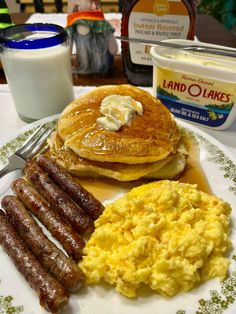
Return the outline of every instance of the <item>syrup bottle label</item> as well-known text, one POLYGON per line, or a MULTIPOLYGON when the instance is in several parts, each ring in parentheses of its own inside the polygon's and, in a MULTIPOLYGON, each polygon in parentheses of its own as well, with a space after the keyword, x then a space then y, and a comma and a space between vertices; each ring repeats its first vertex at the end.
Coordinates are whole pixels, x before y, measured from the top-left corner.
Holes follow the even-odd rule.
MULTIPOLYGON (((187 7, 185 5, 181 0, 174 0, 170 1, 166 0, 139 0, 134 6, 130 15, 128 27, 129 37, 140 39, 161 40, 170 38, 185 39, 187 38, 190 25, 190 19, 187 7)), ((131 61, 136 64, 148 65, 152 65, 152 59, 149 53, 150 47, 148 46, 132 43, 130 46, 131 61)))

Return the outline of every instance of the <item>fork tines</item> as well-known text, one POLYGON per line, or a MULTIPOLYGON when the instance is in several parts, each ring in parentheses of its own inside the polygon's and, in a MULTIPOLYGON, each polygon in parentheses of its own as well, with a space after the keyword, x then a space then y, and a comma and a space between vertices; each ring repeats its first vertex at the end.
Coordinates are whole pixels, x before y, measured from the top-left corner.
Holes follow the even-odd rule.
POLYGON ((16 154, 25 159, 29 159, 33 157, 36 153, 37 154, 39 150, 43 149, 44 147, 43 145, 46 140, 53 130, 47 125, 42 125, 36 130, 22 146, 19 150, 17 150, 16 154))

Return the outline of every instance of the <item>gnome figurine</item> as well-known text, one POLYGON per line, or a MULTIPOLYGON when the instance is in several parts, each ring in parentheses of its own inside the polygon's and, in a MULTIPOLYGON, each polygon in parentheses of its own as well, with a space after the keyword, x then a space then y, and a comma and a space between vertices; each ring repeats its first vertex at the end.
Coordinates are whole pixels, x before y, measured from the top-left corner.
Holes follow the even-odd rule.
POLYGON ((74 70, 75 73, 85 74, 92 73, 107 73, 111 68, 113 60, 113 56, 117 51, 118 48, 116 40, 114 36, 114 29, 109 22, 105 20, 101 7, 100 0, 68 0, 68 9, 67 24, 72 44, 75 45, 76 51, 76 66, 74 70))

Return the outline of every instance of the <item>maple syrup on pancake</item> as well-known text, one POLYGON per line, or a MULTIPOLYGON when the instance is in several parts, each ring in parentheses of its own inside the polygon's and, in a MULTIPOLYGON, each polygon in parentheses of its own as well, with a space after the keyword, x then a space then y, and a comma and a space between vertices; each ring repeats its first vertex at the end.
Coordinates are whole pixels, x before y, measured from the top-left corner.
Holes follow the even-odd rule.
MULTIPOLYGON (((181 182, 193 184, 197 184, 198 189, 209 194, 212 194, 212 191, 200 163, 200 153, 198 144, 196 140, 193 136, 188 135, 184 135, 183 140, 188 152, 188 156, 186 161, 186 165, 185 169, 181 175, 175 179, 181 182)), ((127 193, 133 188, 140 185, 153 181, 154 180, 140 180, 132 182, 121 182, 110 179, 99 179, 93 180, 77 178, 78 182, 86 189, 95 196, 98 200, 102 202, 113 199, 115 197, 120 193, 127 193)))

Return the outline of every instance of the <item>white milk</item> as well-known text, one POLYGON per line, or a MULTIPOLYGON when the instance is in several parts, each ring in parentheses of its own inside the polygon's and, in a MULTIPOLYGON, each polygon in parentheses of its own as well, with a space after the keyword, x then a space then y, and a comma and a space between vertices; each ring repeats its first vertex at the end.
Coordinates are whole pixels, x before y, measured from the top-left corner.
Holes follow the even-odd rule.
POLYGON ((14 102, 18 113, 24 120, 30 121, 35 120, 61 112, 74 98, 74 94, 73 89, 69 47, 62 45, 58 45, 53 47, 41 49, 24 50, 10 49, 6 49, 1 56, 1 59, 14 102))

